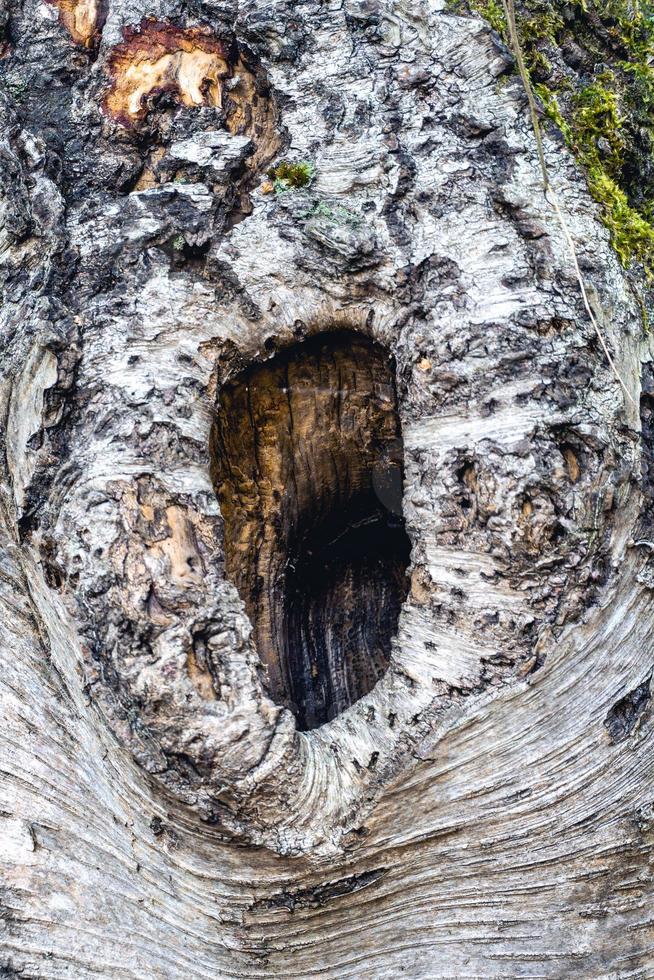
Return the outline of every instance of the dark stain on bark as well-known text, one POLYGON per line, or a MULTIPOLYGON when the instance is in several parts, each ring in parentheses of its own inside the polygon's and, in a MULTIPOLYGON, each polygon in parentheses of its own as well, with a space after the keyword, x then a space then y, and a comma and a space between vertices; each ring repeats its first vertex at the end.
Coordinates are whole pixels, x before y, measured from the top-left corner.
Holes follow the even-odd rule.
POLYGON ((617 744, 629 737, 639 726, 641 718, 651 699, 651 674, 647 679, 617 702, 608 713, 604 723, 612 743, 617 744))
POLYGON ((382 867, 346 877, 335 881, 311 888, 283 891, 266 898, 258 900, 252 905, 250 911, 255 912, 265 910, 285 910, 291 912, 307 908, 315 908, 323 906, 331 900, 358 892, 382 879, 388 872, 388 868, 382 867))
POLYGON ((643 494, 642 530, 644 535, 649 534, 654 526, 654 364, 644 364, 642 372, 641 383, 640 412, 642 431, 641 487, 643 494))

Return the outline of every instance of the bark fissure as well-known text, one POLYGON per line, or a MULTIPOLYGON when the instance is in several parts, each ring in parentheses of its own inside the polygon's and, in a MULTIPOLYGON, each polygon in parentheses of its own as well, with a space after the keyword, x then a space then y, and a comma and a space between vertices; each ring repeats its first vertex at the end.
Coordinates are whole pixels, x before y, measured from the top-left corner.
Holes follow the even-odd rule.
POLYGON ((629 692, 612 707, 605 718, 604 725, 612 742, 617 743, 629 738, 641 723, 642 717, 651 700, 651 684, 652 674, 641 683, 629 692))

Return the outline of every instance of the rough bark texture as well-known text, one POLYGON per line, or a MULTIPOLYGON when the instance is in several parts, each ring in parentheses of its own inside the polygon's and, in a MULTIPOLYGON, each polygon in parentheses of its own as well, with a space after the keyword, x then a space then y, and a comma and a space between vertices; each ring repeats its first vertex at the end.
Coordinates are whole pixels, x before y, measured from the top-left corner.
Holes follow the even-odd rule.
MULTIPOLYGON (((2 968, 9 977, 135 977, 652 977, 654 973, 651 872, 654 817, 652 730, 652 371, 641 311, 574 160, 553 134, 544 147, 553 184, 575 241, 595 316, 631 397, 625 397, 585 312, 563 230, 543 192, 525 97, 505 47, 482 20, 448 14, 445 2, 268 2, 44 3, 28 0, 6 19, 0 155, 4 455, 0 597, 2 968), (302 732, 264 666, 275 667, 245 612, 252 597, 230 564, 234 522, 216 494, 216 429, 242 372, 271 370, 290 346, 311 353, 314 335, 346 336, 360 333, 343 359, 383 349, 391 360, 403 443, 403 520, 411 543, 410 582, 384 674, 371 690, 321 727, 302 732), (289 181, 279 161, 310 164, 289 181)), ((334 505, 334 487, 320 463, 312 506, 334 505)), ((350 466, 349 438, 339 435, 329 449, 350 466)), ((319 458, 319 435, 305 441, 319 458)))

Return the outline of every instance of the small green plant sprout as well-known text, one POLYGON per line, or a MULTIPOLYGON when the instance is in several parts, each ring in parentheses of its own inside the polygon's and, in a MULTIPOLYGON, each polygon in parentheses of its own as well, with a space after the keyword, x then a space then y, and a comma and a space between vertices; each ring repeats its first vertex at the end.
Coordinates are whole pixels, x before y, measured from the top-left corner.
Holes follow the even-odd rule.
POLYGON ((171 243, 171 247, 176 251, 182 251, 186 244, 184 236, 181 234, 177 234, 172 238, 171 243))
POLYGON ((292 190, 302 189, 309 186, 313 180, 315 173, 315 167, 311 162, 305 161, 296 162, 282 161, 267 171, 267 180, 264 184, 262 189, 264 193, 282 193, 292 190))

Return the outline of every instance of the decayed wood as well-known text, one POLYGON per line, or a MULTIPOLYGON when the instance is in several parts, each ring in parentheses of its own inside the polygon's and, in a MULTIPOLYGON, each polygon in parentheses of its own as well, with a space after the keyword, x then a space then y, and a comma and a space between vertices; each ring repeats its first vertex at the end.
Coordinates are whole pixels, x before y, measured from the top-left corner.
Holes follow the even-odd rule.
POLYGON ((545 144, 551 178, 575 241, 596 318, 635 403, 627 401, 588 321, 561 226, 544 196, 524 95, 506 52, 484 22, 447 13, 445 2, 235 3, 147 8, 113 0, 104 8, 29 2, 10 11, 0 154, 3 473, 0 596, 2 969, 22 977, 650 977, 654 955, 651 910, 652 760, 651 450, 640 428, 651 429, 650 346, 632 288, 610 248, 576 164, 551 134, 545 144), (298 732, 293 714, 271 698, 245 607, 227 572, 226 531, 212 479, 211 433, 222 388, 243 371, 325 331, 357 331, 394 357, 404 448, 404 515, 411 544, 410 583, 388 669, 373 690, 319 729, 298 732), (312 164, 314 180, 299 189, 276 187, 265 171, 281 159, 312 164))
POLYGON ((221 387, 212 450, 215 483, 224 523, 225 575, 236 585, 252 624, 254 644, 266 670, 268 692, 276 702, 292 709, 301 728, 314 728, 333 718, 370 691, 388 667, 391 641, 406 592, 410 545, 402 523, 402 450, 393 367, 383 350, 351 332, 328 332, 284 351, 273 360, 258 364, 221 387))

